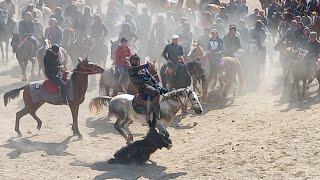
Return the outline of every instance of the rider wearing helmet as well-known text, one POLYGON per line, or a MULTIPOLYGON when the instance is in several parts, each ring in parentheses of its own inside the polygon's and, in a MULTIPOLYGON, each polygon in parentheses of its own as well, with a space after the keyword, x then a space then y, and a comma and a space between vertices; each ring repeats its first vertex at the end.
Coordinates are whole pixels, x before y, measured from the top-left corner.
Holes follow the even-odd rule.
POLYGON ((61 94, 62 99, 64 104, 68 104, 67 95, 66 97, 67 84, 62 78, 60 74, 60 72, 65 72, 65 67, 60 64, 59 55, 59 45, 55 44, 50 48, 48 49, 47 50, 43 59, 44 62, 45 72, 46 77, 58 86, 61 94))
POLYGON ((148 100, 148 99, 152 101, 152 106, 151 104, 150 112, 153 112, 153 114, 158 120, 160 117, 160 95, 168 92, 166 89, 161 87, 155 79, 148 71, 149 66, 151 65, 149 62, 143 65, 140 65, 140 57, 136 55, 132 55, 130 59, 131 66, 129 70, 129 75, 132 83, 135 84, 138 89, 139 93, 139 94, 144 100, 148 100))

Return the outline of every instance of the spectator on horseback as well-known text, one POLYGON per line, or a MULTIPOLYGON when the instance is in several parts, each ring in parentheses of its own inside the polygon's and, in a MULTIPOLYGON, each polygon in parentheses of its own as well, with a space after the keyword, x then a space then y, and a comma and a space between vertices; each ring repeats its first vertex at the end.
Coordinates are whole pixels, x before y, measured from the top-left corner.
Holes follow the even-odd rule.
POLYGON ((235 0, 230 0, 230 3, 226 6, 226 10, 232 19, 235 20, 233 19, 237 16, 238 12, 238 5, 233 1, 235 0))
POLYGON ((37 16, 37 15, 34 9, 34 5, 33 4, 29 4, 25 7, 27 8, 23 11, 22 12, 22 17, 25 17, 26 13, 30 12, 32 16, 32 18, 40 18, 38 17, 37 16))
POLYGON ((310 37, 310 28, 306 27, 303 29, 303 33, 301 37, 298 41, 296 47, 298 49, 306 50, 307 49, 307 45, 310 37))
POLYGON ((209 50, 208 49, 208 47, 209 41, 211 37, 210 36, 210 29, 208 28, 204 28, 203 30, 203 34, 201 34, 197 41, 198 42, 199 42, 201 47, 204 48, 205 51, 209 50))
POLYGON ((55 11, 56 12, 49 17, 51 18, 55 18, 57 21, 57 23, 60 27, 64 27, 64 18, 62 14, 62 8, 60 7, 56 7, 55 11))
POLYGON ((217 72, 216 65, 217 63, 222 57, 223 41, 220 37, 219 38, 218 31, 215 29, 214 28, 211 32, 211 37, 208 44, 208 50, 210 58, 210 62, 209 60, 210 66, 210 75, 213 76, 211 75, 215 76, 217 72))
POLYGON ((131 28, 129 24, 126 23, 122 25, 122 29, 119 34, 118 41, 122 40, 120 39, 124 37, 125 37, 125 38, 129 43, 134 44, 138 39, 138 38, 135 32, 131 30, 131 28))
POLYGON ((242 44, 242 46, 244 49, 248 48, 248 41, 250 34, 249 30, 246 25, 246 23, 244 19, 240 19, 239 23, 239 27, 237 28, 239 33, 240 33, 240 40, 242 44))
POLYGON ((187 55, 189 52, 191 47, 193 36, 193 35, 190 30, 190 25, 189 23, 185 23, 183 27, 182 33, 180 35, 179 33, 180 43, 182 45, 183 49, 184 55, 187 55))
POLYGON ((241 17, 243 17, 247 15, 248 13, 248 6, 246 4, 246 0, 242 0, 239 2, 238 9, 238 15, 241 17))
POLYGON ((144 65, 140 65, 140 57, 136 55, 134 55, 130 57, 130 62, 131 66, 129 70, 129 74, 131 82, 138 88, 139 94, 143 99, 143 100, 147 101, 149 98, 151 102, 152 102, 150 110, 156 118, 156 120, 160 119, 160 95, 168 92, 168 90, 160 86, 153 76, 149 73, 148 68, 148 67, 154 65, 148 62, 144 65))
MULTIPOLYGON (((32 13, 27 11, 23 19, 19 23, 19 32, 21 39, 22 40, 26 40, 24 39, 30 40, 30 41, 33 45, 36 53, 37 49, 38 51, 38 44, 37 40, 35 36, 35 25, 32 20, 32 13)), ((34 54, 34 55, 35 56, 37 54, 34 54)))
POLYGON ((165 23, 164 22, 164 17, 162 15, 158 15, 158 16, 155 23, 152 26, 152 28, 150 32, 150 38, 155 40, 156 44, 163 47, 165 45, 166 41, 166 28, 167 28, 165 23))
POLYGON ((263 57, 265 61, 266 59, 266 46, 265 48, 264 43, 267 37, 267 33, 266 33, 265 29, 262 28, 262 21, 258 20, 257 20, 255 24, 255 26, 250 32, 250 39, 249 37, 250 42, 256 44, 258 48, 257 50, 261 52, 262 52, 262 59, 263 57))
POLYGON ((81 37, 85 37, 85 36, 90 34, 90 25, 91 25, 93 21, 93 17, 91 13, 90 7, 85 7, 83 11, 83 14, 80 16, 79 21, 79 25, 78 29, 77 29, 80 36, 81 37))
POLYGON ((284 37, 288 44, 292 46, 297 40, 296 36, 295 35, 295 31, 297 28, 297 22, 296 20, 292 20, 290 23, 290 27, 286 30, 285 35, 285 37, 284 37))
POLYGON ((46 77, 58 86, 64 104, 68 104, 67 93, 67 82, 66 82, 62 79, 61 72, 65 72, 66 71, 65 67, 60 64, 59 55, 59 46, 54 44, 52 47, 47 50, 43 59, 44 62, 45 72, 46 77))
POLYGON ((46 28, 44 36, 45 38, 50 40, 52 44, 56 44, 61 45, 62 37, 63 39, 63 33, 61 27, 57 24, 57 20, 55 18, 51 18, 49 21, 49 26, 50 27, 46 28))
POLYGON ((102 25, 102 20, 100 15, 96 14, 95 16, 94 14, 94 21, 92 25, 91 26, 91 32, 90 34, 97 42, 98 40, 103 41, 105 37, 106 37, 108 33, 107 29, 103 23, 102 25))
POLYGON ((119 84, 121 88, 125 93, 126 91, 125 86, 128 81, 128 77, 127 79, 128 73, 128 69, 130 65, 129 60, 132 55, 132 51, 129 47, 128 44, 128 40, 124 37, 123 36, 120 40, 121 44, 115 51, 115 62, 114 62, 116 70, 119 75, 119 84))
POLYGON ((138 30, 140 31, 138 31, 140 35, 145 37, 146 34, 149 34, 151 27, 152 23, 152 19, 151 15, 148 14, 148 9, 147 7, 143 7, 142 10, 142 14, 138 16, 138 30))
POLYGON ((312 18, 308 15, 308 11, 307 10, 302 13, 303 15, 301 21, 304 25, 310 28, 312 25, 312 18))
POLYGON ((249 24, 248 24, 250 28, 252 27, 257 20, 259 15, 259 10, 260 9, 256 8, 254 9, 254 13, 250 15, 249 15, 247 19, 248 19, 249 24))
POLYGON ((237 29, 235 25, 231 25, 229 28, 229 32, 228 34, 224 36, 223 41, 224 47, 223 49, 227 56, 228 55, 234 57, 237 50, 241 48, 241 43, 240 38, 236 35, 237 29))
POLYGON ((278 12, 278 3, 277 5, 276 0, 272 0, 271 4, 268 5, 267 17, 269 21, 271 20, 273 15, 278 12))
POLYGON ((132 19, 132 15, 130 13, 126 13, 125 15, 125 19, 123 23, 121 24, 125 25, 123 24, 127 24, 129 25, 131 30, 136 33, 137 31, 137 27, 136 22, 132 19))
MULTIPOLYGON (((308 51, 305 57, 305 58, 309 63, 313 63, 315 66, 315 64, 319 57, 320 49, 320 43, 317 39, 317 33, 315 32, 311 32, 310 35, 310 37, 306 47, 307 52, 308 51)), ((313 67, 315 67, 314 65, 313 67)))
POLYGON ((14 16, 15 12, 15 4, 11 1, 13 0, 5 0, 1 2, 0 3, 0 8, 1 10, 6 12, 8 16, 9 20, 8 18, 8 21, 14 16))

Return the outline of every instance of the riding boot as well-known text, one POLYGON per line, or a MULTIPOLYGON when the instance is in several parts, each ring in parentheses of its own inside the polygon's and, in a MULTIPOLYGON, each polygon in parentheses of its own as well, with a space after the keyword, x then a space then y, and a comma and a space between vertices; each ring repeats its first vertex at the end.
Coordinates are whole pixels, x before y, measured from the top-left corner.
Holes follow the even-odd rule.
POLYGON ((63 86, 59 87, 59 90, 62 98, 63 104, 68 105, 69 105, 69 102, 67 96, 67 88, 65 87, 61 87, 63 86))

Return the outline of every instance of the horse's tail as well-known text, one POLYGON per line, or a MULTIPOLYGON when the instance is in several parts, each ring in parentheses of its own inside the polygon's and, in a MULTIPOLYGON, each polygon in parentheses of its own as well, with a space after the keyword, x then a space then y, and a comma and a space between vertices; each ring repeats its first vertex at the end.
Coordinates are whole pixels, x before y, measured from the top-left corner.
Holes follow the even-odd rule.
POLYGON ((102 111, 104 106, 108 106, 112 98, 113 97, 105 96, 98 96, 98 97, 91 99, 89 106, 90 112, 94 115, 100 114, 102 111))
POLYGON ((11 101, 9 100, 14 99, 18 97, 20 93, 20 91, 24 89, 25 87, 24 85, 23 87, 19 87, 21 88, 14 89, 10 91, 5 93, 3 97, 4 101, 4 105, 7 106, 7 104, 11 101))
POLYGON ((246 87, 245 86, 245 82, 243 74, 242 67, 240 63, 241 62, 239 62, 236 67, 236 74, 237 74, 241 89, 242 88, 246 87))

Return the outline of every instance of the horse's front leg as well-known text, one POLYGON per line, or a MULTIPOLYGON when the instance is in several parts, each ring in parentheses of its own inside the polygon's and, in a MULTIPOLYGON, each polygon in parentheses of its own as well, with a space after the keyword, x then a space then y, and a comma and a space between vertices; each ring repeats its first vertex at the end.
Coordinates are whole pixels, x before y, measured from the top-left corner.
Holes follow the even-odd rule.
POLYGON ((115 124, 114 123, 114 128, 124 137, 128 144, 129 143, 133 141, 131 140, 130 140, 128 136, 125 132, 124 127, 123 129, 123 125, 126 121, 126 119, 122 118, 117 118, 117 120, 115 124))
POLYGON ((6 49, 5 47, 6 55, 6 62, 9 62, 9 41, 7 41, 6 43, 5 41, 6 49))
POLYGON ((79 140, 82 140, 83 138, 83 137, 79 130, 78 125, 78 117, 79 105, 70 105, 71 112, 72 114, 73 122, 72 127, 73 135, 77 135, 79 140))
POLYGON ((35 70, 35 59, 33 56, 30 61, 31 61, 32 65, 31 72, 31 79, 32 81, 35 77, 34 68, 35 70))
POLYGON ((303 82, 302 96, 302 98, 305 98, 305 96, 307 88, 307 79, 304 79, 303 82))

